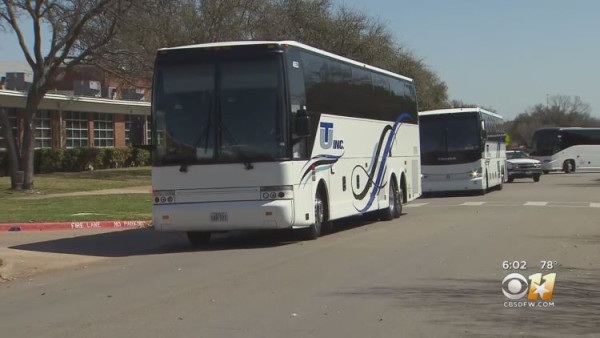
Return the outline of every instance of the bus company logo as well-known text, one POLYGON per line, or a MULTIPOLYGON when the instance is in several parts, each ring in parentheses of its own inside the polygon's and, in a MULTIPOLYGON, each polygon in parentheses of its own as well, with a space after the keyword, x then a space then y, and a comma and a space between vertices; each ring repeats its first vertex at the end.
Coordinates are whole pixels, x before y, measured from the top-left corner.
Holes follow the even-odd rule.
POLYGON ((334 126, 332 122, 320 122, 320 144, 323 149, 329 149, 333 147, 333 149, 344 149, 343 140, 333 140, 333 128, 334 126))
POLYGON ((556 276, 556 273, 551 273, 544 275, 537 273, 530 275, 527 280, 523 275, 516 273, 510 273, 502 280, 502 291, 505 297, 511 301, 504 301, 504 307, 541 307, 543 308, 554 307, 553 294, 556 276))

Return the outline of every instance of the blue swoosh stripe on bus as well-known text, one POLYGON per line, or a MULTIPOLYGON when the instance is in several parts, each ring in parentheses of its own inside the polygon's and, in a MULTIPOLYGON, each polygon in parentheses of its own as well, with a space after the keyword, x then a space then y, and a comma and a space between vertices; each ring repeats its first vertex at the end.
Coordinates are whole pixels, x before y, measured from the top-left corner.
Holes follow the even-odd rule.
POLYGON ((396 133, 399 124, 403 121, 411 117, 408 113, 402 113, 395 122, 390 133, 386 142, 383 154, 382 161, 380 166, 376 177, 374 186, 366 206, 364 208, 357 210, 360 212, 364 212, 368 210, 371 206, 377 195, 379 191, 381 182, 383 178, 384 169, 386 165, 387 160, 389 156, 391 145, 396 133))
POLYGON ((311 170, 311 167, 315 166, 315 167, 324 165, 333 164, 337 162, 344 154, 340 155, 321 154, 313 157, 312 157, 310 161, 303 166, 303 169, 306 168, 301 178, 300 182, 302 182, 306 176, 311 170))

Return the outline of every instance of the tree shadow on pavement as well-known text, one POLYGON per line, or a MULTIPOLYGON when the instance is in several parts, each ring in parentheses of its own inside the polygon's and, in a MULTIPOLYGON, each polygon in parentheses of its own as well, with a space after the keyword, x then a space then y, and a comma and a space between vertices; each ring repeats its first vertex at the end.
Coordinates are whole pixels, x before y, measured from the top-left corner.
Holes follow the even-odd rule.
MULTIPOLYGON (((119 257, 149 255, 193 251, 213 251, 268 248, 288 245, 300 242, 298 231, 288 230, 278 230, 264 231, 256 230, 213 233, 209 244, 201 248, 193 248, 189 243, 185 233, 177 233, 159 232, 152 229, 132 229, 91 234, 12 246, 8 248, 27 251, 107 257, 119 257)), ((325 236, 367 225, 377 221, 372 215, 365 217, 351 217, 333 222, 333 230, 323 234, 325 236)))
POLYGON ((274 247, 292 243, 284 232, 267 231, 253 231, 224 233, 214 234, 209 244, 200 249, 194 249, 189 243, 185 233, 163 233, 154 231, 150 229, 133 229, 57 239, 13 246, 8 248, 12 249, 28 251, 108 257, 122 257, 161 254, 199 250, 204 251, 213 251, 237 249, 253 249, 274 247))
POLYGON ((364 299, 384 299, 392 302, 401 307, 426 311, 429 323, 445 327, 452 326, 455 332, 447 332, 447 336, 499 336, 544 337, 557 335, 568 336, 596 334, 600 317, 600 297, 595 275, 587 278, 571 279, 559 279, 555 287, 554 308, 532 308, 503 305, 508 301, 501 293, 501 279, 435 279, 423 280, 417 285, 405 287, 391 286, 378 286, 348 289, 334 292, 332 296, 348 297, 364 299))

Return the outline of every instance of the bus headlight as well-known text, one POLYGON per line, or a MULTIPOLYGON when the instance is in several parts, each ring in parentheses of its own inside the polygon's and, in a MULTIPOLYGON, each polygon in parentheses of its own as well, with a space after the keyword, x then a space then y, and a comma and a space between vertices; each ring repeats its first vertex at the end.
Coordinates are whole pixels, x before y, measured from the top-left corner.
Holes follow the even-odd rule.
POLYGON ((513 164, 511 162, 507 162, 507 169, 513 169, 513 164))
POLYGON ((266 200, 287 199, 293 199, 293 186, 289 185, 285 186, 266 186, 260 188, 260 192, 261 200, 266 200))
POLYGON ((153 200, 154 204, 170 204, 175 203, 175 191, 171 190, 165 190, 161 191, 153 191, 153 200))
POLYGON ((482 169, 481 167, 476 170, 473 170, 470 174, 471 177, 474 178, 480 177, 482 173, 482 169))

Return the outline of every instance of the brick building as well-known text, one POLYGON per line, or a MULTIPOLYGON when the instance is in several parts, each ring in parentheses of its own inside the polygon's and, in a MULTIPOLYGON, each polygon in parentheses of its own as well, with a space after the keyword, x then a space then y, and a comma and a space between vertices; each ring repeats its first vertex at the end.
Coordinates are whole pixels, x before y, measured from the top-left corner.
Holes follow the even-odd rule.
MULTIPOLYGON (((150 95, 147 83, 140 83, 138 87, 125 85, 121 82, 112 79, 103 72, 88 66, 81 66, 66 74, 57 81, 54 89, 45 96, 40 105, 35 120, 35 148, 61 148, 66 149, 80 147, 126 147, 129 143, 129 126, 135 115, 143 116, 146 121, 146 134, 149 138, 150 125, 148 118, 150 114, 150 95)), ((30 85, 28 72, 7 72, 2 82, 4 88, 0 90, 0 108, 7 110, 11 126, 17 142, 22 139, 24 110, 26 102, 26 93, 30 85)), ((5 140, 0 129, 0 152, 5 148, 5 140)))

